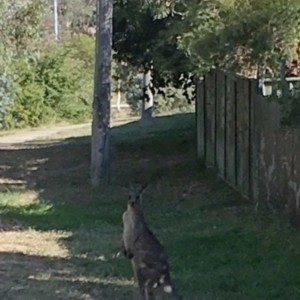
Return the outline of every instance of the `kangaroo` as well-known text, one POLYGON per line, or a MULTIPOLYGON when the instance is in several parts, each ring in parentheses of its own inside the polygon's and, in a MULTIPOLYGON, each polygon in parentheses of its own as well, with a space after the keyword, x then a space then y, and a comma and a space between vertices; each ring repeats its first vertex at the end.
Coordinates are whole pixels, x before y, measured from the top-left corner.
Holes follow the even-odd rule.
POLYGON ((178 300, 182 299, 177 293, 172 283, 169 271, 168 259, 161 244, 148 227, 145 221, 143 212, 141 206, 141 195, 146 186, 147 185, 143 185, 133 193, 130 193, 127 208, 123 215, 123 252, 126 257, 131 260, 134 275, 139 287, 141 300, 147 300, 154 299, 153 290, 158 287, 162 288, 163 291, 169 295, 171 300, 178 300))

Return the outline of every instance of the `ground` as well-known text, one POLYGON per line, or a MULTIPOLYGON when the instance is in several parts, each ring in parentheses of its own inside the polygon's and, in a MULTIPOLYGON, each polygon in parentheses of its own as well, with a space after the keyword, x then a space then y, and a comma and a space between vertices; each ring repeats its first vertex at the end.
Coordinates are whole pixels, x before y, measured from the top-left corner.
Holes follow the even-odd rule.
POLYGON ((172 116, 160 117, 148 122, 134 122, 114 127, 112 131, 111 179, 109 185, 94 190, 90 188, 89 175, 90 140, 87 129, 76 130, 75 138, 71 132, 58 133, 47 139, 16 145, 10 149, 3 149, 0 153, 0 258, 0 300, 130 300, 135 298, 137 291, 130 264, 119 252, 122 227, 121 221, 127 198, 125 186, 129 183, 150 183, 142 200, 147 222, 164 246, 169 256, 172 276, 176 286, 186 300, 251 300, 300 299, 300 239, 298 233, 291 228, 283 217, 258 208, 230 188, 210 171, 204 169, 202 162, 195 159, 195 127, 193 114, 181 114, 172 116))

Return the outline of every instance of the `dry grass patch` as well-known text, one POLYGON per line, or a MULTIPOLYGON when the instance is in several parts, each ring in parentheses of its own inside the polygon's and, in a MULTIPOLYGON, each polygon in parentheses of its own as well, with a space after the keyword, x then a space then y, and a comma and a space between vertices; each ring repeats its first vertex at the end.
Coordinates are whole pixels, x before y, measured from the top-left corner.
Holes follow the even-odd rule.
MULTIPOLYGON (((12 201, 12 198, 8 196, 6 199, 6 202, 3 198, 1 202, 2 206, 8 205, 12 207, 22 207, 34 204, 39 203, 38 197, 38 193, 35 191, 31 190, 28 190, 17 193, 13 193, 14 197, 14 201, 12 201)), ((9 181, 8 179, 4 179, 5 184, 13 185, 17 184, 22 185, 25 189, 26 185, 26 182, 22 180, 17 181, 13 180, 9 181)))
POLYGON ((27 230, 17 231, 6 231, 0 232, 0 240, 2 241, 0 245, 0 252, 21 253, 27 255, 34 255, 44 257, 60 257, 58 258, 68 257, 69 253, 67 248, 60 242, 60 239, 69 237, 72 234, 65 232, 51 231, 47 232, 43 232, 31 229, 27 230))

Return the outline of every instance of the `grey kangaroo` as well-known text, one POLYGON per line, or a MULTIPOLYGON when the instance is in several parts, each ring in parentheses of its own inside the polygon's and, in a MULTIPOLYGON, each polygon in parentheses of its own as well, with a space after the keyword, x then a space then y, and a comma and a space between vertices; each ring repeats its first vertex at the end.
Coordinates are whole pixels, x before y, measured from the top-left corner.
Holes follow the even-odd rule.
POLYGON ((172 283, 169 271, 169 266, 167 257, 161 244, 148 227, 145 221, 141 205, 141 195, 146 186, 145 184, 132 193, 130 193, 127 208, 123 215, 123 252, 126 257, 131 260, 134 275, 139 287, 141 300, 147 300, 154 299, 153 290, 158 287, 168 294, 172 300, 180 300, 182 299, 177 293, 172 283))

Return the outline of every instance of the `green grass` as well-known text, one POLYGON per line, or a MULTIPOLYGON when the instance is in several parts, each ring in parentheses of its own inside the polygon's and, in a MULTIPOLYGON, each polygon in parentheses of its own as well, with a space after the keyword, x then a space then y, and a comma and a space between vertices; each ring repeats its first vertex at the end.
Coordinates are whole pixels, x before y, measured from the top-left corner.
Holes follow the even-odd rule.
POLYGON ((127 196, 124 187, 129 182, 149 182, 143 201, 146 218, 151 228, 164 245, 169 256, 172 274, 175 284, 186 299, 225 300, 243 299, 264 300, 295 300, 300 298, 300 241, 298 233, 292 229, 284 218, 265 211, 256 211, 254 206, 241 198, 238 194, 210 172, 204 169, 202 163, 195 159, 195 140, 194 117, 191 113, 158 118, 146 123, 135 122, 115 128, 112 133, 112 164, 110 185, 96 190, 89 189, 89 137, 70 139, 70 143, 51 147, 12 151, 3 151, 0 155, 1 177, 9 182, 2 186, 0 198, 0 219, 6 231, 0 234, 1 241, 13 234, 17 235, 13 243, 0 245, 0 274, 6 283, 0 286, 0 299, 18 300, 47 299, 105 299, 132 299, 137 289, 132 280, 131 265, 124 257, 114 255, 119 251, 122 228, 121 218, 126 205, 127 196), (25 180, 25 186, 16 185, 13 180, 25 180), (53 253, 47 243, 53 243, 53 253), (45 246, 38 250, 37 243, 45 246), (56 236, 43 236, 50 232, 56 236))

